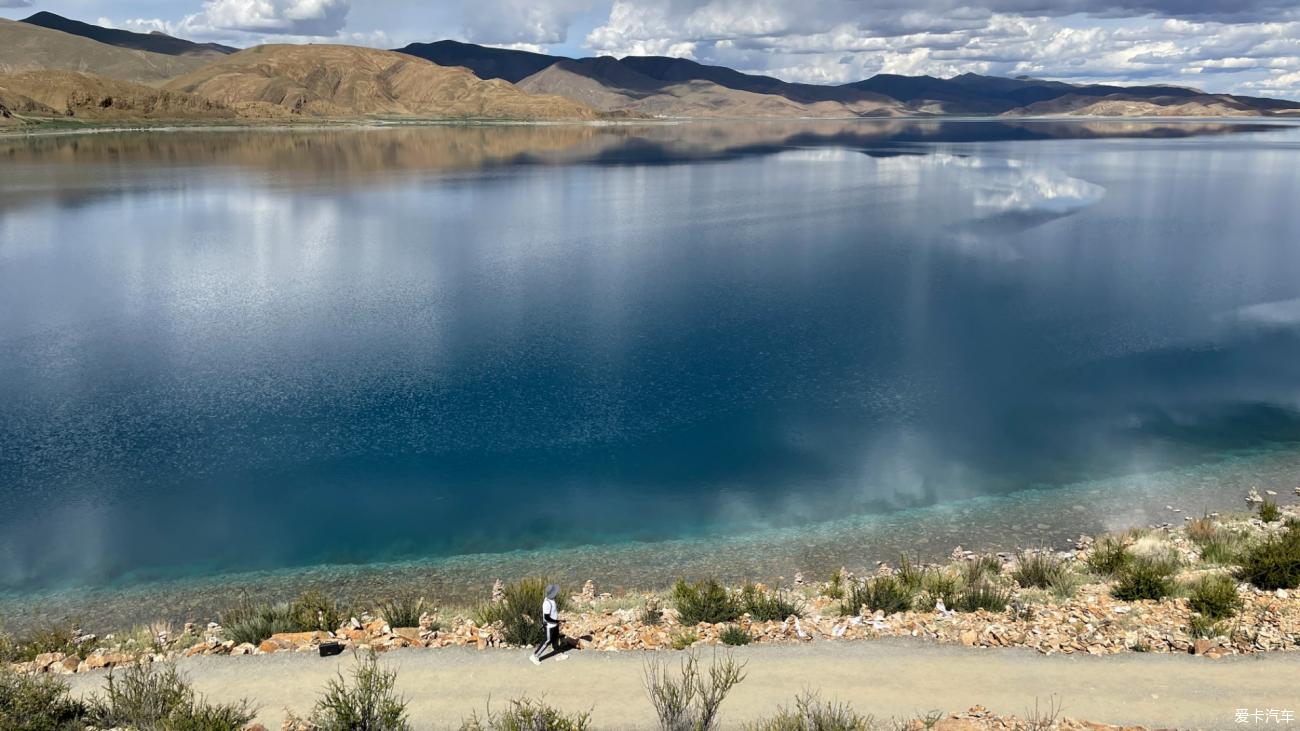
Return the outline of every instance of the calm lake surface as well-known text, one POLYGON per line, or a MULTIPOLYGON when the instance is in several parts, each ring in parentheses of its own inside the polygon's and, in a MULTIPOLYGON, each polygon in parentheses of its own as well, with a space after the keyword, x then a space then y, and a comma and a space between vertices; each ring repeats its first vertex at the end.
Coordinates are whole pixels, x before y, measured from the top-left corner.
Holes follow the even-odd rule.
POLYGON ((1246 488, 1275 489, 1288 501, 1300 479, 1300 128, 1267 123, 861 122, 843 123, 184 131, 0 139, 0 613, 186 611, 243 589, 275 594, 317 584, 362 594, 406 580, 467 596, 500 577, 540 571, 605 587, 659 585, 682 573, 766 578, 864 565, 904 549, 944 556, 956 543, 993 549, 1056 542, 1084 532, 1239 507, 1246 488))

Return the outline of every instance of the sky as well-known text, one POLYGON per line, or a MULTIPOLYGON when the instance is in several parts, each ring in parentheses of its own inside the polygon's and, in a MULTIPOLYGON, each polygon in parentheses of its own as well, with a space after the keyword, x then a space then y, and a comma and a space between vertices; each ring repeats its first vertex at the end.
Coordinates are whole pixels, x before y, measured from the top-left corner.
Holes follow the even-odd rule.
POLYGON ((1196 87, 1212 92, 1300 98, 1300 0, 0 0, 0 17, 19 18, 41 9, 81 20, 133 30, 159 30, 190 39, 246 46, 269 42, 338 42, 389 48, 446 38, 574 56, 648 54, 677 56, 795 81, 842 84, 880 73, 951 75, 969 72, 1007 76, 1023 75, 1077 82, 1162 83, 1196 87))

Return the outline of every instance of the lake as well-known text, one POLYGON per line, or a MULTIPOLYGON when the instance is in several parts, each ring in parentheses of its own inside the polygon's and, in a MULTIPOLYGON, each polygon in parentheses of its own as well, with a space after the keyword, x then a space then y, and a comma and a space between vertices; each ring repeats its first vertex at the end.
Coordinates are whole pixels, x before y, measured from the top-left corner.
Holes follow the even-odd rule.
POLYGON ((1238 508, 1250 486, 1292 496, 1300 464, 1300 127, 1266 123, 958 120, 572 126, 411 126, 277 130, 182 130, 0 138, 0 614, 66 611, 106 619, 145 610, 182 613, 242 590, 287 595, 310 583, 363 595, 406 581, 469 597, 498 577, 538 572, 610 586, 661 586, 679 574, 772 579, 868 565, 906 550, 939 557, 951 549, 1059 545, 1080 533, 1238 508))

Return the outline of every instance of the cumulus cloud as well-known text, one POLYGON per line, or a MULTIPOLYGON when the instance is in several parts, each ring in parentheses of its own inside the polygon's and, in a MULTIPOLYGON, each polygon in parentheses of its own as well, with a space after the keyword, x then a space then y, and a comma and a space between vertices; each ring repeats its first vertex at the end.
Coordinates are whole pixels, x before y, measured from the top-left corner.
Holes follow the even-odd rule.
POLYGON ((19 8, 32 6, 31 0, 0 0, 0 8, 19 8))
POLYGON ((190 38, 209 39, 240 40, 255 36, 273 36, 293 39, 304 38, 338 38, 344 28, 351 5, 350 0, 205 0, 201 10, 174 22, 157 19, 134 19, 124 22, 122 26, 140 31, 158 31, 190 38))
POLYGON ((618 56, 649 53, 680 55, 795 81, 845 84, 878 73, 952 75, 968 72, 1015 76, 1028 75, 1084 82, 1105 81, 1188 84, 1208 80, 1214 91, 1255 92, 1265 89, 1300 96, 1300 87, 1289 74, 1300 54, 1300 13, 1292 0, 992 0, 686 0, 614 0, 607 20, 589 32, 585 42, 594 52, 618 56))
POLYGON ((566 42, 569 28, 575 15, 595 6, 594 0, 465 0, 462 13, 464 35, 472 42, 504 46, 523 44, 527 47, 539 47, 566 42))

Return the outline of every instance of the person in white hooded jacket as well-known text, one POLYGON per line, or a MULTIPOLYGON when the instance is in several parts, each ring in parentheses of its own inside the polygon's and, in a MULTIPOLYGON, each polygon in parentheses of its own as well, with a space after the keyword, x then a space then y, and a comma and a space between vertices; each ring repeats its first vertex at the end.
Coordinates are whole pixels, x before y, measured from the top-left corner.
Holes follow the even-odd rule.
POLYGON ((558 605, 556 600, 560 588, 554 584, 549 584, 545 590, 545 597, 542 603, 542 621, 545 631, 545 637, 532 654, 531 661, 535 664, 540 664, 542 657, 549 646, 560 660, 567 659, 567 654, 562 651, 559 627, 561 621, 558 615, 558 605))

